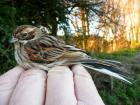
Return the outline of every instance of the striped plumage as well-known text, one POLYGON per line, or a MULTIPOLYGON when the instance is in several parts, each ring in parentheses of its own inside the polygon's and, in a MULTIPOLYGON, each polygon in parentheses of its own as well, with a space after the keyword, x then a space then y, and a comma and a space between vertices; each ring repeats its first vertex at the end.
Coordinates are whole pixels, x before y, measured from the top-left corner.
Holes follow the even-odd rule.
POLYGON ((57 65, 67 65, 69 66, 75 64, 80 64, 85 67, 90 69, 93 70, 112 76, 127 82, 130 83, 127 79, 128 79, 128 76, 123 73, 119 67, 120 63, 115 61, 107 60, 109 61, 103 61, 95 59, 93 59, 89 56, 82 50, 73 46, 67 45, 62 41, 50 35, 48 35, 39 28, 29 25, 24 25, 17 27, 18 28, 14 31, 13 40, 15 47, 15 56, 17 63, 25 68, 37 67, 42 69, 44 70, 48 70, 54 66, 57 65))

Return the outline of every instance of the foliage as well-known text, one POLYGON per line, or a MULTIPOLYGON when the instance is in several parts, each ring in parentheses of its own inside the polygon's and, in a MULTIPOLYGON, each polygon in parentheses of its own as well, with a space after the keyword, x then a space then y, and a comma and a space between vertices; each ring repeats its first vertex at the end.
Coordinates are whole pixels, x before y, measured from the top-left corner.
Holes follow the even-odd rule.
MULTIPOLYGON (((133 67, 132 71, 135 72, 135 71, 138 73, 133 73, 133 75, 131 74, 134 80, 133 79, 133 83, 132 85, 128 84, 124 84, 123 82, 114 80, 113 87, 114 87, 112 91, 109 90, 108 87, 106 87, 99 89, 99 91, 103 99, 106 104, 107 105, 139 105, 140 103, 140 90, 139 92, 140 88, 140 71, 139 73, 140 68, 136 68, 135 70, 133 67)), ((123 60, 123 63, 132 63, 128 61, 134 59, 136 60, 134 56, 140 53, 140 48, 135 48, 137 49, 126 49, 121 51, 108 54, 109 53, 100 53, 94 54, 93 53, 94 57, 102 59, 113 59, 118 60, 122 62, 123 60)))
POLYGON ((5 5, 4 6, 0 5, 1 6, 0 11, 0 60, 1 58, 0 62, 1 66, 0 67, 0 74, 4 73, 7 70, 11 68, 15 65, 14 54, 13 50, 13 46, 9 43, 9 39, 11 38, 11 33, 13 29, 14 25, 14 20, 13 20, 15 16, 16 12, 15 8, 5 5))
POLYGON ((132 85, 122 83, 119 81, 115 81, 114 83, 114 87, 112 92, 111 93, 106 89, 102 89, 100 92, 101 95, 104 101, 107 105, 138 105, 140 98, 140 91, 139 93, 140 87, 139 88, 140 84, 140 80, 137 80, 140 79, 140 77, 137 75, 135 75, 135 79, 137 79, 132 85))
POLYGON ((0 60, 1 58, 0 62, 1 66, 0 64, 0 74, 4 73, 5 72, 9 69, 13 67, 15 64, 13 46, 9 44, 9 39, 10 37, 9 36, 5 37, 6 36, 4 32, 4 30, 0 30, 0 43, 1 41, 0 46, 0 60))
POLYGON ((1 21, 8 23, 10 21, 11 24, 6 24, 9 25, 11 27, 12 27, 23 24, 43 25, 49 28, 52 33, 52 34, 56 35, 58 24, 65 24, 67 23, 65 13, 66 15, 66 10, 68 9, 64 7, 63 3, 60 2, 61 0, 42 0, 23 0, 8 0, 6 1, 0 2, 0 7, 1 5, 0 12, 2 15, 0 17, 1 21), (2 14, 7 14, 7 16, 5 15, 2 14), (4 17, 5 16, 7 17, 4 17))
MULTIPOLYGON (((115 48, 114 45, 113 40, 108 41, 102 37, 95 34, 93 35, 88 35, 84 36, 84 40, 85 46, 84 50, 85 50, 90 53, 94 52, 94 54, 101 52, 103 53, 100 55, 108 54, 110 52, 115 52, 116 50, 119 51, 123 49, 124 53, 127 54, 127 49, 131 48, 130 47, 129 45, 129 41, 123 38, 119 38, 123 40, 117 40, 116 42, 117 44, 115 48)), ((70 44, 72 43, 73 44, 77 47, 79 48, 83 48, 82 44, 83 40, 83 36, 81 35, 77 36, 71 35, 66 34, 68 35, 67 38, 68 38, 67 43, 70 44)), ((101 56, 99 55, 101 54, 97 55, 97 56, 101 56)), ((131 51, 133 50, 132 48, 131 51)), ((63 39, 65 39, 64 37, 63 39)), ((115 56, 115 53, 114 54, 115 56)))

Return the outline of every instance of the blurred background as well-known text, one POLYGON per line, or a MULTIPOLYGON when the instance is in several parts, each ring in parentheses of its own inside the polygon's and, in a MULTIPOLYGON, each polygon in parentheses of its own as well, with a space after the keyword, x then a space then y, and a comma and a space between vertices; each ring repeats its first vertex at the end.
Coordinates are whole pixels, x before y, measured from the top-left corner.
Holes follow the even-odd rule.
POLYGON ((125 68, 125 72, 129 73, 134 80, 132 85, 123 83, 123 82, 113 79, 110 77, 97 73, 90 72, 102 97, 106 105, 140 105, 140 0, 1 0, 0 3, 0 74, 2 74, 16 65, 14 57, 14 47, 9 42, 13 31, 17 26, 25 24, 29 24, 37 26, 42 25, 47 27, 49 34, 53 35, 62 39, 66 41, 66 43, 73 45, 86 50, 89 54, 95 58, 102 59, 111 59, 121 61, 125 68))

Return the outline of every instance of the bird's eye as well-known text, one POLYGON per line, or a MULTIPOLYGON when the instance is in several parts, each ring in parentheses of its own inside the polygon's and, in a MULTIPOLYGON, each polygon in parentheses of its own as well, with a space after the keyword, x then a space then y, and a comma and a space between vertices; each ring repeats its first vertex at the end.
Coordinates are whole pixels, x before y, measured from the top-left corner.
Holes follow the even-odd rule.
POLYGON ((27 37, 28 33, 22 33, 22 37, 27 37))

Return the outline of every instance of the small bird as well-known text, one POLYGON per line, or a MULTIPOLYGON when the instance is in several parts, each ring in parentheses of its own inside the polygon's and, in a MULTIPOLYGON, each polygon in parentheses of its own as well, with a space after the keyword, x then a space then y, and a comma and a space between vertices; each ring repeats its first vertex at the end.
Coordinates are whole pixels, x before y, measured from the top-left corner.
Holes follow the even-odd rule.
POLYGON ((51 68, 57 65, 63 65, 70 66, 75 64, 79 64, 89 69, 97 71, 114 77, 124 81, 130 83, 129 78, 126 74, 122 72, 120 67, 118 66, 122 64, 121 63, 116 61, 111 60, 107 60, 103 61, 103 60, 94 59, 86 54, 83 50, 70 45, 65 44, 65 42, 51 35, 48 35, 47 32, 44 31, 45 29, 37 27, 30 25, 23 25, 19 26, 14 30, 12 38, 11 43, 14 43, 15 49, 15 58, 18 64, 27 69, 28 68, 36 67, 47 71, 51 68))

